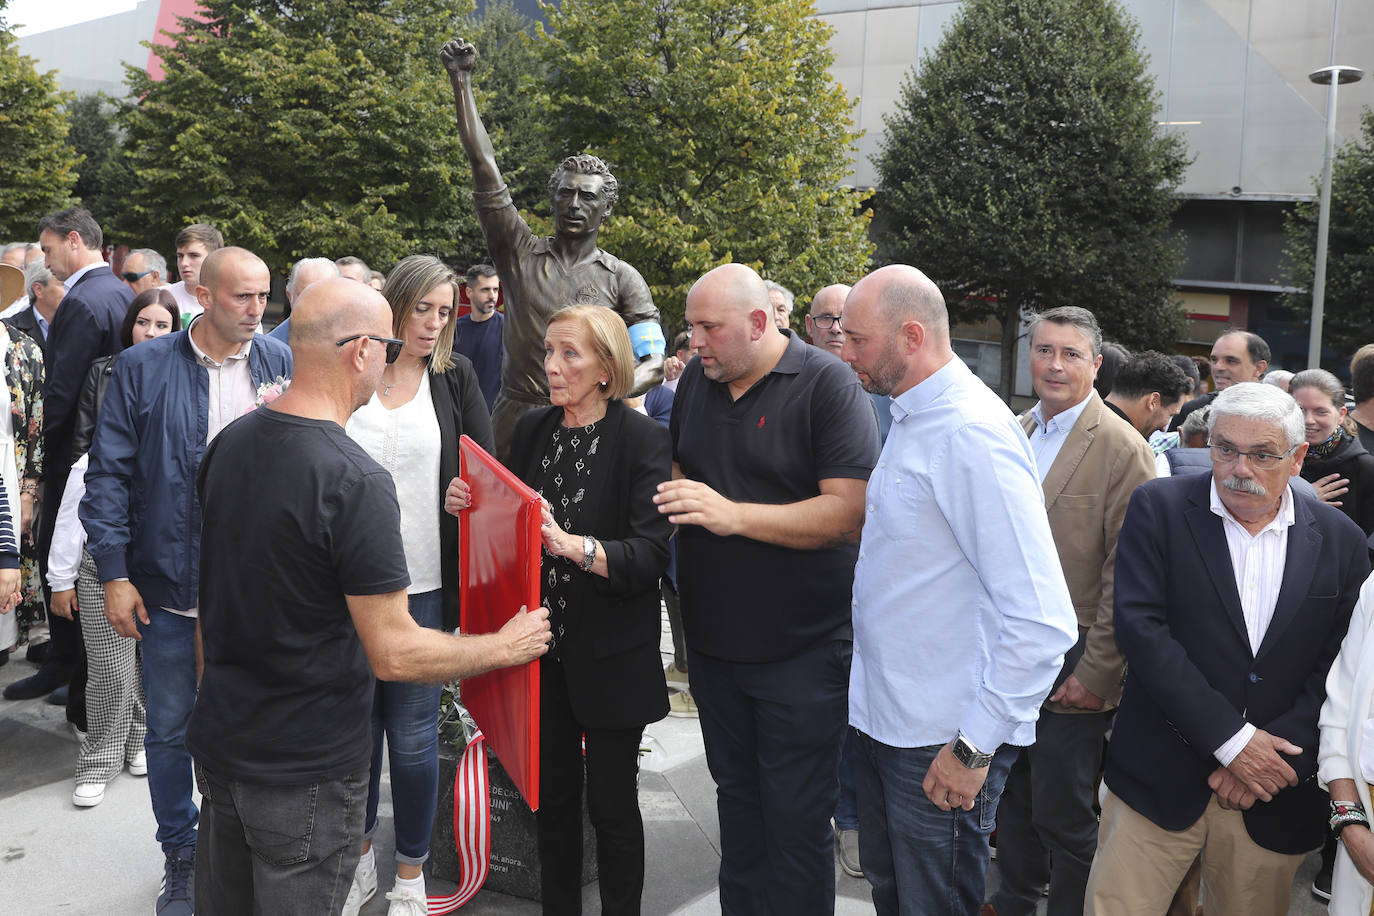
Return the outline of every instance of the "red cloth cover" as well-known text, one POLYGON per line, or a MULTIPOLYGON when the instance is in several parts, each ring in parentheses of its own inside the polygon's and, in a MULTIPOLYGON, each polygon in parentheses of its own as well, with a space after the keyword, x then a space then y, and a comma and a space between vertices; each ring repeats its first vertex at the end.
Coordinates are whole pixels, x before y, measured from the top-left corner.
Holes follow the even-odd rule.
MULTIPOLYGON (((465 434, 460 440, 460 476, 472 487, 472 507, 460 513, 461 569, 461 632, 474 635, 498 631, 522 605, 532 609, 540 604, 541 514, 539 495, 465 434)), ((540 687, 538 662, 534 662, 462 680, 460 697, 530 807, 539 810, 539 731, 540 687)))

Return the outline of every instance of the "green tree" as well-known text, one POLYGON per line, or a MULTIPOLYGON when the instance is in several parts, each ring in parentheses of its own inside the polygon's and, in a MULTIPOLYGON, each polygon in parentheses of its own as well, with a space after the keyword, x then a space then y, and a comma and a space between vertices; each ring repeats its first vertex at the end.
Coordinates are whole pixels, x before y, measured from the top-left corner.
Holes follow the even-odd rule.
POLYGON ((169 250, 176 230, 190 221, 216 224, 231 243, 251 248, 279 270, 303 256, 358 255, 384 269, 413 251, 446 255, 480 248, 480 237, 461 170, 467 166, 454 134, 448 85, 437 62, 438 48, 472 10, 471 0, 203 0, 204 20, 186 19, 172 46, 155 48, 167 75, 156 83, 137 67, 126 70, 131 100, 118 117, 125 135, 121 165, 134 176, 115 224, 127 239, 169 250))
POLYGON ((15 38, 4 18, 4 3, 0 1, 0 241, 34 239, 37 223, 44 214, 71 204, 79 157, 67 142, 68 122, 61 109, 69 97, 60 91, 53 72, 37 73, 33 59, 18 52, 15 38))
POLYGON ((1189 161, 1183 141, 1156 126, 1156 95, 1134 21, 1112 0, 968 0, 950 24, 940 43, 907 78, 875 162, 881 179, 876 205, 881 261, 916 264, 941 286, 956 322, 997 318, 1002 322, 1002 388, 1009 393, 1021 316, 1052 306, 1077 305, 1094 310, 1107 336, 1131 347, 1172 348, 1183 320, 1171 285, 1183 257, 1181 239, 1168 230, 1178 202, 1174 193, 1189 161))
MULTIPOLYGON (((479 49, 473 85, 480 112, 517 208, 544 214, 549 213, 548 176, 562 156, 550 130, 550 123, 532 101, 548 82, 548 68, 535 42, 535 22, 517 10, 511 0, 492 0, 478 13, 469 17, 458 33, 479 49)), ((466 169, 466 159, 460 159, 461 168, 466 169)))
POLYGON ((91 93, 79 96, 67 106, 66 113, 71 126, 67 141, 81 158, 74 193, 102 225, 108 222, 120 205, 118 201, 107 201, 103 195, 105 168, 112 152, 118 150, 119 142, 113 119, 114 108, 109 99, 100 94, 91 93))
POLYGON ((796 291, 801 304, 826 283, 857 280, 872 253, 863 194, 841 187, 856 143, 847 96, 830 76, 829 26, 816 18, 810 0, 567 0, 544 6, 550 29, 539 46, 552 76, 542 104, 561 154, 586 151, 606 158, 620 182, 620 200, 602 232, 601 246, 637 267, 651 287, 665 324, 672 328, 681 322, 686 290, 705 271, 728 260, 747 263, 796 291))
MULTIPOLYGON (((1332 190, 1324 306, 1323 341, 1326 347, 1347 354, 1374 340, 1374 208, 1374 110, 1364 109, 1359 136, 1339 149, 1332 169, 1332 190)), ((1287 282, 1301 291, 1283 295, 1283 303, 1301 314, 1310 315, 1319 203, 1315 198, 1298 204, 1286 215, 1287 282)), ((1320 176, 1314 177, 1314 192, 1319 193, 1320 176)))

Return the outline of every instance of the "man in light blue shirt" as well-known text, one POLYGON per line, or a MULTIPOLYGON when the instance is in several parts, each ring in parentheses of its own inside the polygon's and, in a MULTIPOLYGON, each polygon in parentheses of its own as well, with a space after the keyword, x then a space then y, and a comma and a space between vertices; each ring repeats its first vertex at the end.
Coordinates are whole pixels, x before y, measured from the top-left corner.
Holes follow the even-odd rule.
POLYGON ((1010 410, 951 352, 947 311, 938 287, 912 266, 890 265, 860 280, 845 303, 843 355, 868 391, 892 395, 893 426, 867 488, 866 515, 853 591, 854 655, 850 686, 850 721, 859 734, 858 772, 861 856, 878 914, 977 912, 983 902, 988 844, 1002 787, 1019 747, 1034 742, 1036 717, 1067 651, 1077 639, 1076 619, 1048 524, 1032 447, 1010 410))

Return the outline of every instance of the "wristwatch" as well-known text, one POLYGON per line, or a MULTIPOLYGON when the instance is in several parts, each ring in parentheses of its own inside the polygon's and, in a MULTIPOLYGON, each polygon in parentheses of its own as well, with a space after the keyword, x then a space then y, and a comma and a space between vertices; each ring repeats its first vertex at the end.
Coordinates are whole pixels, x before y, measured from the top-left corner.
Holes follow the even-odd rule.
POLYGON ((985 753, 980 751, 960 732, 953 743, 952 750, 953 755, 960 764, 969 769, 980 769, 989 766, 993 756, 991 753, 985 753))
POLYGON ((584 571, 590 571, 595 562, 596 552, 596 541, 592 536, 584 535, 583 539, 584 555, 582 561, 578 564, 580 569, 584 571))

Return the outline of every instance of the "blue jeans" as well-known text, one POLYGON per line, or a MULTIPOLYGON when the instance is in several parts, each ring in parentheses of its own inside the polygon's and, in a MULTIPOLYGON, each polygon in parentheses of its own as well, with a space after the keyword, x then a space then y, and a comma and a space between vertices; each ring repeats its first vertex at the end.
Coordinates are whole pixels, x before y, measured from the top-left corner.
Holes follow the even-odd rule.
MULTIPOLYGON (((439 768, 437 728, 441 685, 380 681, 376 683, 372 713, 373 748, 366 806, 366 837, 370 839, 376 831, 384 739, 389 755, 396 844, 396 861, 419 866, 427 860, 436 810, 439 768)), ((442 627, 442 591, 435 590, 408 596, 410 613, 421 627, 436 629, 442 627)))
POLYGON ((1021 749, 1005 744, 995 754, 973 810, 942 811, 926 798, 922 785, 929 768, 941 746, 899 748, 886 745, 861 732, 856 732, 856 766, 860 823, 859 853, 878 916, 964 916, 978 912, 983 903, 989 855, 988 837, 995 827, 998 802, 1010 767, 1021 749))
POLYGON ((854 756, 857 752, 855 729, 846 727, 839 760, 839 794, 834 816, 837 828, 841 830, 859 830, 859 818, 854 756))
POLYGON ((340 779, 308 785, 268 785, 223 780, 200 765, 195 772, 203 795, 204 812, 201 842, 196 854, 195 911, 202 916, 240 916, 251 913, 266 916, 311 916, 341 912, 360 856, 363 805, 367 778, 360 772, 340 779))
POLYGON ((709 770, 716 783, 721 849, 719 892, 723 916, 825 916, 835 911, 834 836, 830 822, 837 800, 839 751, 847 721, 848 679, 853 643, 845 639, 827 641, 784 660, 764 663, 732 662, 700 654, 688 646, 693 695, 697 702, 709 770))
POLYGON ((147 611, 150 623, 141 625, 142 680, 146 698, 146 733, 147 779, 153 810, 158 826, 156 837, 165 853, 195 845, 198 814, 192 795, 192 759, 185 746, 185 735, 197 692, 195 649, 196 619, 171 613, 151 606, 147 611))

